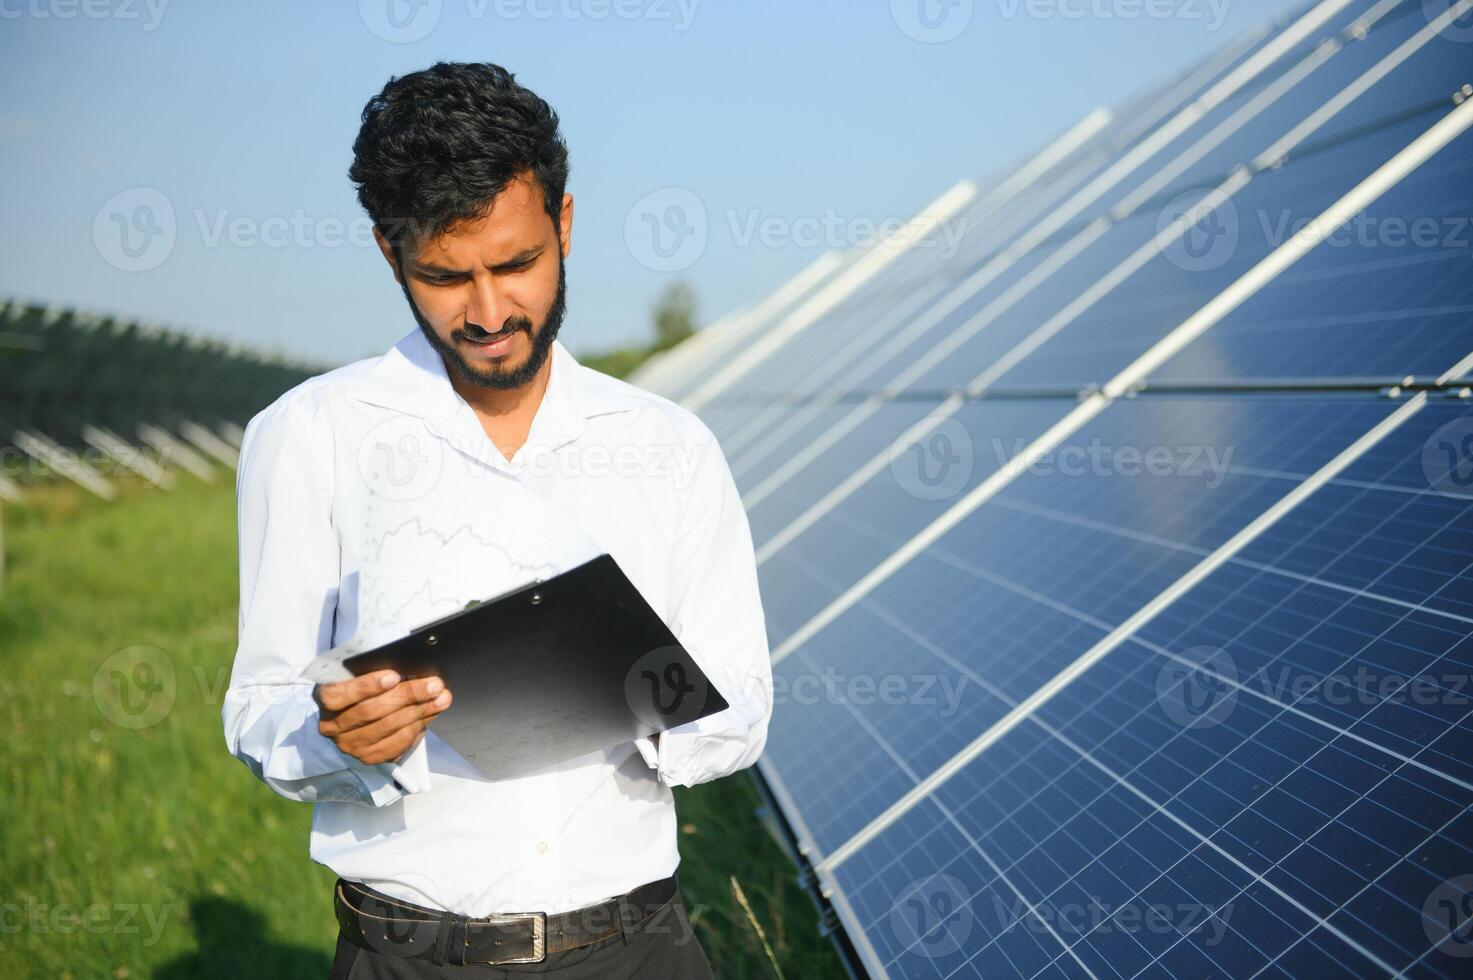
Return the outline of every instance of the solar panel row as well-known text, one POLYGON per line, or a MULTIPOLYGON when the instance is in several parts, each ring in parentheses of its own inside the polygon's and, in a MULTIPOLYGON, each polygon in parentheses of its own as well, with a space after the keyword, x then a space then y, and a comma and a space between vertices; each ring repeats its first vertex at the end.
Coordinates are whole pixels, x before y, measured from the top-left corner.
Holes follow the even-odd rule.
POLYGON ((953 255, 912 245, 882 272, 728 377, 698 408, 722 440, 748 510, 759 560, 778 700, 761 772, 868 973, 897 976, 1458 976, 1473 948, 1473 402, 1459 383, 1473 375, 1473 60, 1473 2, 1323 0, 1135 101, 1111 125, 1040 157, 1029 181, 994 180, 953 214, 963 229, 953 255))

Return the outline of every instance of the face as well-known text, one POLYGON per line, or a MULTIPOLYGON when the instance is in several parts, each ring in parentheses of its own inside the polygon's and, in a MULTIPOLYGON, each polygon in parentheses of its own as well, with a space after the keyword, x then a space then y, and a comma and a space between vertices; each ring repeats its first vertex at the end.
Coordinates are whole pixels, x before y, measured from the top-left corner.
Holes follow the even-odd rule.
POLYGON ((405 255, 401 268, 387 240, 374 231, 423 333, 445 361, 449 371, 471 385, 506 390, 520 388, 536 377, 547 359, 565 311, 564 259, 570 248, 572 197, 564 194, 559 223, 555 224, 544 208, 541 190, 529 173, 507 184, 485 217, 454 228, 405 255))

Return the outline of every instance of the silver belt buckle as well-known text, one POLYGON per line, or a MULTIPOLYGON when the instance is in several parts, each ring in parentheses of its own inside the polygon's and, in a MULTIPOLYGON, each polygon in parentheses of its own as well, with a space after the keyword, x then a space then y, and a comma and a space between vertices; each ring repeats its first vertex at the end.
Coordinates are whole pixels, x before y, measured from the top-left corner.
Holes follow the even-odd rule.
POLYGON ((510 924, 530 920, 532 925, 532 956, 500 958, 486 961, 464 958, 464 962, 469 963, 475 962, 490 965, 497 965, 505 963, 534 963, 543 961, 546 957, 547 916, 545 912, 515 913, 495 914, 476 919, 466 919, 467 937, 465 941, 469 947, 471 931, 479 927, 510 924))

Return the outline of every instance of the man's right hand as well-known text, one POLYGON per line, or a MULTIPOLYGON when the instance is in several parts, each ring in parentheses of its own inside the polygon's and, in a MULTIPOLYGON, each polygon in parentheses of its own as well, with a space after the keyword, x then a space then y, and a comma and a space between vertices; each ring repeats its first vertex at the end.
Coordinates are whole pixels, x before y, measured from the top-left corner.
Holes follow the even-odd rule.
POLYGON ((416 745, 431 720, 450 706, 451 694, 438 677, 430 677, 404 681, 393 670, 380 670, 342 682, 315 686, 313 695, 320 708, 319 732, 333 741, 340 750, 367 765, 396 761, 416 745))

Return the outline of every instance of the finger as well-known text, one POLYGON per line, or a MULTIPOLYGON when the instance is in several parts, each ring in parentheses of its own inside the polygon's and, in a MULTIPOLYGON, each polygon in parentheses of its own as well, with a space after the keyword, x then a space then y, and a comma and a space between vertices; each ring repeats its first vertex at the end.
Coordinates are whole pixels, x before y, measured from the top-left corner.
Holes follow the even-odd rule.
POLYGON ((320 707, 330 712, 339 712, 365 699, 397 686, 401 678, 391 668, 368 673, 345 681, 321 685, 314 688, 314 695, 320 707))
POLYGON ((367 759, 373 760, 368 764, 376 764, 397 761, 417 745, 422 738, 427 727, 427 721, 418 721, 375 744, 365 754, 367 759))
POLYGON ((366 726, 387 717, 396 711, 414 704, 431 702, 446 690, 442 681, 436 676, 401 682, 394 688, 357 703, 335 715, 331 720, 337 731, 349 731, 366 726))
POLYGON ((429 724, 441 709, 434 709, 424 717, 412 719, 404 726, 371 743, 368 748, 353 752, 363 761, 369 764, 378 764, 399 759, 418 744, 429 724))
POLYGON ((401 730, 414 724, 428 722, 448 707, 451 700, 447 692, 443 692, 431 702, 418 702, 402 707, 379 719, 351 730, 350 734, 353 744, 364 747, 372 746, 401 730))

